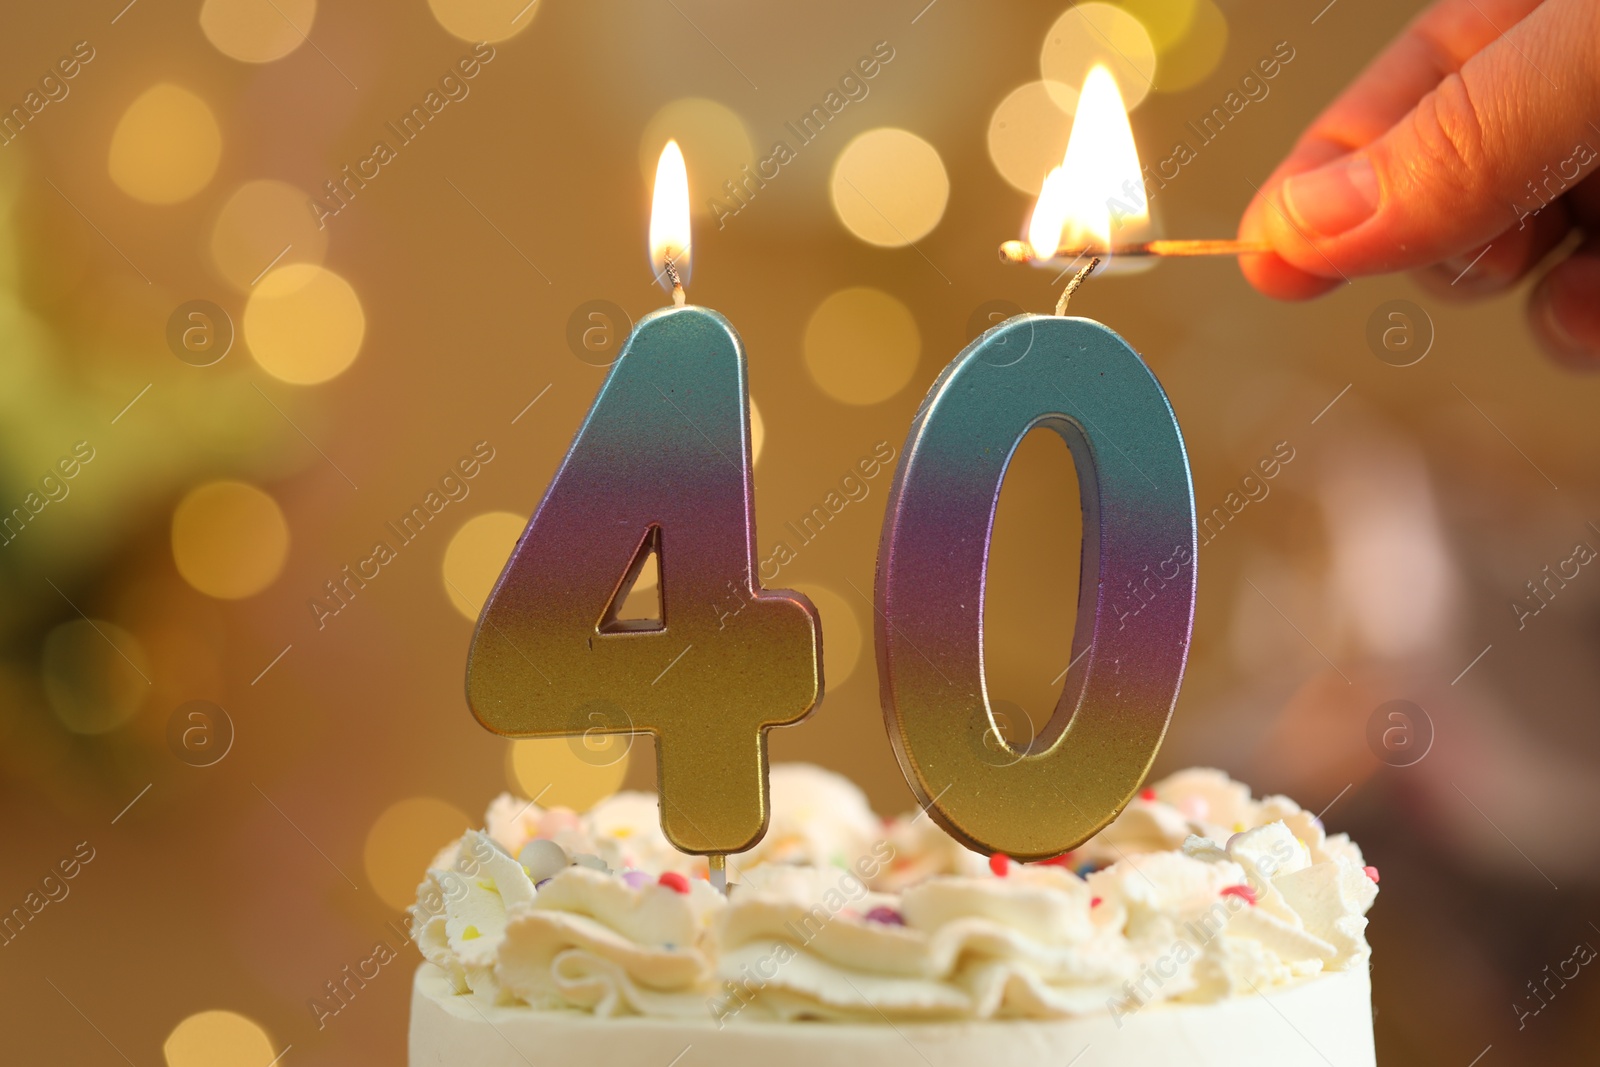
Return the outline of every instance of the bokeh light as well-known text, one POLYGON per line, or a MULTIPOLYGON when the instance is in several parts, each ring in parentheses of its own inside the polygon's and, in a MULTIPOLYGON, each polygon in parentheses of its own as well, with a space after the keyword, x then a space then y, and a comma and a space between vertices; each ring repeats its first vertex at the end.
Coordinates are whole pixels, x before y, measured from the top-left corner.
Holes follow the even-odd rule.
POLYGON ((251 354, 267 373, 290 384, 314 385, 332 379, 348 368, 358 355, 365 332, 365 316, 358 296, 344 277, 316 264, 296 263, 275 268, 254 285, 243 315, 242 332, 251 354))
POLYGON ((1157 53, 1159 66, 1161 54, 1184 38, 1193 24, 1196 6, 1201 0, 1117 0, 1118 5, 1139 20, 1148 34, 1157 53))
POLYGON ((139 710, 150 690, 150 663, 140 643, 129 632, 107 621, 78 618, 55 627, 45 638, 41 656, 43 686, 51 708, 62 724, 76 734, 103 734, 123 724, 139 710))
POLYGON ((397 911, 413 905, 421 877, 439 851, 476 823, 454 806, 437 798, 422 796, 397 801, 382 812, 368 831, 363 850, 363 863, 368 880, 379 898, 397 911))
POLYGON ((832 398, 853 405, 875 404, 894 396, 910 381, 920 354, 921 337, 912 314, 899 300, 875 288, 857 287, 836 291, 821 302, 808 321, 803 344, 806 367, 816 385, 832 398))
POLYGON ((630 760, 631 743, 629 735, 605 735, 596 737, 533 738, 512 741, 508 754, 508 775, 514 787, 544 807, 567 807, 579 812, 586 811, 621 788, 630 760))
POLYGON ((193 588, 218 599, 241 599, 258 593, 274 582, 284 567, 289 547, 289 527, 282 511, 270 495, 253 485, 236 481, 215 481, 196 487, 187 494, 174 511, 171 528, 171 543, 174 560, 180 574, 193 588))
POLYGON ((532 24, 540 6, 538 0, 428 0, 429 6, 440 25, 448 32, 462 40, 472 43, 501 41, 520 33, 532 24))
POLYGON ((640 168, 648 189, 652 185, 662 149, 669 140, 676 140, 682 150, 688 175, 691 213, 695 218, 715 217, 714 200, 733 211, 741 206, 728 195, 723 183, 732 181, 737 189, 745 179, 745 166, 753 168, 756 161, 751 141, 742 118, 727 106, 710 99, 693 97, 674 100, 660 108, 646 124, 639 141, 640 168))
POLYGON ((1170 44, 1159 48, 1155 88, 1163 92, 1178 92, 1197 85, 1216 70, 1227 48, 1229 32, 1226 16, 1213 0, 1196 0, 1187 33, 1170 44))
POLYGON ((1059 103, 1064 99, 1076 104, 1077 87, 1033 81, 1017 87, 997 106, 990 119, 987 141, 991 161, 1004 179, 1015 188, 1034 196, 1041 190, 1045 176, 1062 161, 1071 130, 1072 114, 1059 103))
POLYGON ((185 1017, 171 1032, 162 1046, 167 1067, 264 1067, 278 1056, 266 1031, 254 1021, 238 1013, 224 1010, 208 1010, 185 1017))
POLYGON ((833 207, 841 222, 856 238, 881 247, 900 247, 917 241, 939 224, 948 201, 950 183, 938 151, 925 140, 903 129, 882 127, 858 135, 843 149, 834 166, 830 186, 833 207))
POLYGON ((475 621, 527 523, 529 517, 505 511, 494 511, 477 515, 463 523, 450 540, 442 563, 442 580, 451 604, 468 620, 475 621))
POLYGON ((320 264, 327 248, 327 231, 319 228, 307 205, 309 197, 303 190, 282 181, 261 178, 241 185, 223 205, 214 224, 210 240, 210 252, 217 269, 228 282, 241 292, 247 292, 273 267, 295 263, 320 264))
MULTIPOLYGON (((1107 3, 1091 2, 1068 7, 1047 32, 1040 56, 1040 70, 1045 81, 1075 88, 1081 85, 1095 63, 1104 63, 1115 77, 1127 107, 1131 110, 1139 104, 1153 87, 1157 68, 1156 51, 1150 36, 1140 20, 1126 10, 1107 3)), ((1065 110, 1075 107, 1075 99, 1061 93, 1057 101, 1065 110)))
POLYGON ((244 62, 267 63, 284 57, 303 44, 311 31, 317 10, 317 0, 204 0, 198 17, 202 30, 212 45, 225 55, 244 62))
POLYGON ((113 132, 109 153, 109 174, 114 183, 131 197, 152 204, 172 204, 188 199, 205 187, 216 171, 221 153, 221 133, 210 107, 192 91, 170 83, 161 83, 145 91, 128 106, 113 132))
POLYGON ((791 583, 792 588, 808 597, 818 611, 825 636, 823 644, 824 660, 824 681, 831 692, 842 686, 854 673, 860 661, 863 648, 863 629, 853 606, 848 599, 826 586, 814 583, 791 583))

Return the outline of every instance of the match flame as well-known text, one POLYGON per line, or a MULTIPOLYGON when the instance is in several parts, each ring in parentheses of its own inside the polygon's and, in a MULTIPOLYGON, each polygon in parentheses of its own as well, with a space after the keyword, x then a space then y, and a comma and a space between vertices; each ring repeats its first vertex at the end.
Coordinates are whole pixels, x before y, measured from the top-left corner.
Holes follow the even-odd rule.
POLYGON ((669 140, 661 152, 655 178, 649 235, 649 247, 652 270, 661 286, 669 291, 674 287, 665 266, 670 259, 682 280, 686 285, 690 273, 691 253, 690 206, 687 173, 682 152, 676 140, 669 140))
POLYGON ((1027 236, 1037 258, 1048 259, 1061 250, 1106 249, 1128 241, 1149 224, 1149 210, 1136 147, 1123 100, 1112 73, 1099 63, 1091 69, 1081 91, 1072 128, 1062 164, 1047 175, 1029 223, 1027 236))

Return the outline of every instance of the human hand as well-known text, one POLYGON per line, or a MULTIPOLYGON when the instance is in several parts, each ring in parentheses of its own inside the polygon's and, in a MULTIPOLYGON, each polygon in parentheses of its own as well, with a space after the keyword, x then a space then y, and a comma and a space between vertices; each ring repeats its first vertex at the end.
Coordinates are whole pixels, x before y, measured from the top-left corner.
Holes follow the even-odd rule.
POLYGON ((1600 167, 1600 3, 1588 0, 1442 0, 1421 14, 1305 132, 1289 156, 1262 186, 1241 220, 1240 238, 1270 242, 1273 252, 1243 258, 1242 269, 1255 288, 1280 299, 1308 299, 1358 276, 1413 269, 1435 291, 1471 298, 1509 289, 1573 234, 1575 247, 1538 281, 1529 298, 1530 324, 1545 348, 1565 362, 1600 370, 1600 180, 1592 176, 1600 167))

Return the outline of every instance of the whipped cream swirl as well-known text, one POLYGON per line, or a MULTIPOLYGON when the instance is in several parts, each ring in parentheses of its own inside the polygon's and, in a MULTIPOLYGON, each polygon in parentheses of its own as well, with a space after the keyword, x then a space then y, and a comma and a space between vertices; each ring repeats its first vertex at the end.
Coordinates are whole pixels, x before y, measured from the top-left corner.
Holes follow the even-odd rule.
POLYGON ((616 1015, 711 1019, 721 1026, 751 1019, 816 1019, 876 1022, 1069 1017, 1106 1009, 1119 1018, 1158 1001, 1211 1001, 1255 992, 1322 972, 1366 966, 1365 914, 1377 896, 1376 874, 1345 835, 1327 835, 1319 821, 1286 797, 1251 798, 1247 788, 1215 770, 1185 770, 1143 791, 1111 825, 1077 851, 1043 864, 989 864, 922 817, 880 821, 851 782, 815 767, 792 765, 772 768, 773 821, 760 847, 728 861, 733 887, 726 899, 706 883, 704 859, 677 854, 660 833, 654 796, 620 793, 583 816, 501 796, 490 807, 487 832, 472 831, 440 855, 421 886, 411 920, 423 956, 447 973, 456 991, 495 1003, 616 1015), (537 841, 553 842, 577 862, 536 883, 518 857, 537 841))

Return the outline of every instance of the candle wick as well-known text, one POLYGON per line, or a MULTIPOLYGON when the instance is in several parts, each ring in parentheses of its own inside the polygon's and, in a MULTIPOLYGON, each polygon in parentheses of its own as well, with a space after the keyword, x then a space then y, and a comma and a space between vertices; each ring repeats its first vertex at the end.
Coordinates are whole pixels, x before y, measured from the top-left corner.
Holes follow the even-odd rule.
POLYGON ((674 306, 683 307, 686 303, 686 293, 672 255, 666 255, 664 259, 664 269, 672 284, 672 297, 674 306))
POLYGON ((1055 315, 1064 316, 1071 298, 1078 288, 1100 263, 1100 257, 1096 256, 1091 258, 1090 262, 1084 267, 1068 282, 1061 295, 1055 309, 1055 315))

